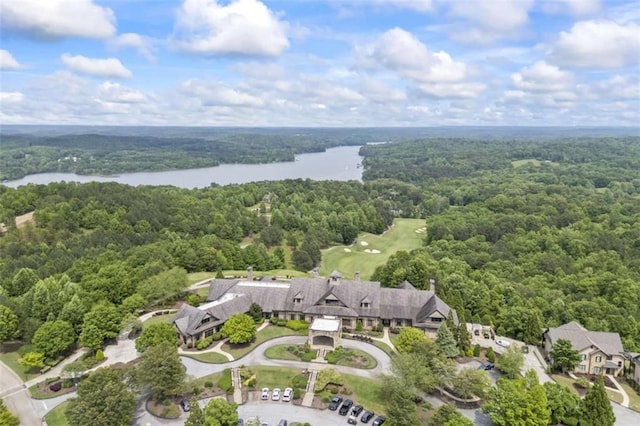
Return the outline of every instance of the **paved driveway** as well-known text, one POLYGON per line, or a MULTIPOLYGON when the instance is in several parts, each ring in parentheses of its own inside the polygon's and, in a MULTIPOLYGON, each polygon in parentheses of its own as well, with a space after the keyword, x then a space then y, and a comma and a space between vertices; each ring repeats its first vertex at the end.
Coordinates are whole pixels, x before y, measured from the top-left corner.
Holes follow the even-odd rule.
POLYGON ((28 390, 19 377, 8 367, 4 363, 0 362, 0 396, 11 413, 19 417, 21 425, 42 425, 41 419, 35 411, 28 390))

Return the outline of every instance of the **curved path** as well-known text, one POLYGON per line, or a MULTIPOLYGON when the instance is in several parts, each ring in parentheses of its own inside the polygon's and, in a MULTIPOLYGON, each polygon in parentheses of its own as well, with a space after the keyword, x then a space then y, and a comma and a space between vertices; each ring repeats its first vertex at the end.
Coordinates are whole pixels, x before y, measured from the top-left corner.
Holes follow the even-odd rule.
POLYGON ((374 369, 363 369, 329 364, 271 359, 264 356, 264 351, 271 346, 283 344, 304 344, 308 338, 304 336, 284 336, 267 341, 259 345, 246 355, 231 362, 216 364, 207 363, 186 357, 181 357, 183 363, 186 367, 188 375, 198 378, 222 371, 227 368, 234 368, 244 365, 249 366, 253 365, 285 367, 292 367, 302 369, 321 369, 329 366, 342 373, 355 375, 367 378, 378 378, 381 374, 389 372, 391 361, 389 356, 385 352, 373 345, 355 340, 342 340, 343 347, 359 349, 370 354, 378 362, 374 369))

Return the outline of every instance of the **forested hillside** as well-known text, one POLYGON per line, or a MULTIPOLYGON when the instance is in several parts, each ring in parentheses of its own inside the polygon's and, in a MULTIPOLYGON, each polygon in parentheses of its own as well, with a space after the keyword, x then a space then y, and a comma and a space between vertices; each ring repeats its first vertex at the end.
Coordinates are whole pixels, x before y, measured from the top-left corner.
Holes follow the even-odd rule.
POLYGON ((466 319, 495 325, 499 333, 533 342, 537 339, 540 326, 555 326, 575 319, 591 330, 619 331, 628 350, 640 349, 640 138, 585 138, 558 141, 498 143, 479 141, 432 140, 364 147, 367 179, 397 177, 424 188, 425 199, 420 207, 427 220, 425 247, 411 254, 399 253, 373 276, 391 287, 419 272, 437 278, 439 295, 463 313, 466 319))

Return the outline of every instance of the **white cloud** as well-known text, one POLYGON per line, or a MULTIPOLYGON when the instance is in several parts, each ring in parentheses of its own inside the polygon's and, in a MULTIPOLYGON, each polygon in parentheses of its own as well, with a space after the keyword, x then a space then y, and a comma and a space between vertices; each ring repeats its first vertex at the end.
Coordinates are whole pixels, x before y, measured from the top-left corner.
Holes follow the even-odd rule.
POLYGON ((406 96, 405 92, 394 87, 381 80, 372 78, 365 75, 360 78, 360 88, 359 92, 363 94, 368 99, 375 102, 397 102, 406 100, 406 96))
POLYGON ((374 5, 375 4, 387 5, 395 7, 412 10, 419 12, 428 12, 433 10, 433 4, 432 0, 373 0, 374 5))
POLYGON ((10 70, 14 70, 19 69, 22 67, 9 51, 0 48, 0 69, 10 70))
POLYGON ((135 49, 150 62, 154 61, 152 41, 148 38, 136 33, 122 33, 109 40, 109 44, 113 49, 131 48, 135 49))
POLYGON ((600 20, 590 20, 575 23, 569 32, 561 32, 559 38, 553 45, 549 56, 552 61, 560 65, 600 69, 617 68, 640 63, 640 26, 634 23, 622 25, 612 21, 600 20))
POLYGON ((209 106, 219 105, 228 106, 241 106, 252 107, 260 106, 264 104, 263 100, 248 93, 230 87, 222 83, 197 80, 186 80, 180 86, 180 91, 186 96, 196 98, 202 105, 209 106))
POLYGON ((290 46, 287 36, 288 24, 275 14, 263 3, 257 0, 235 0, 226 5, 219 4, 217 0, 185 0, 178 12, 176 25, 177 35, 175 42, 178 48, 193 53, 208 54, 261 56, 271 57, 280 55, 290 46))
POLYGON ((61 57, 62 62, 69 68, 77 72, 94 76, 113 78, 130 78, 133 74, 116 58, 105 58, 107 59, 90 58, 80 55, 72 56, 68 54, 63 54, 61 57))
POLYGON ((0 3, 0 25, 4 26, 5 30, 14 31, 38 39, 52 39, 70 37, 99 38, 106 38, 111 36, 116 32, 115 21, 115 15, 111 9, 95 5, 92 0, 5 0, 0 3))
POLYGON ((528 12, 534 5, 534 0, 496 0, 478 1, 471 3, 464 1, 451 0, 446 2, 450 7, 449 14, 466 20, 465 24, 455 23, 451 28, 451 35, 456 39, 469 42, 490 43, 498 39, 517 36, 521 28, 529 22, 528 12))
POLYGON ((19 92, 0 92, 0 104, 5 105, 3 104, 12 103, 17 103, 21 102, 24 98, 24 97, 23 93, 19 92))
POLYGON ((101 84, 98 90, 96 99, 102 101, 112 103, 125 103, 123 104, 139 103, 147 101, 147 97, 140 91, 122 86, 118 83, 108 81, 101 84))
POLYGON ((517 89, 525 91, 544 92, 556 92, 566 90, 572 85, 573 77, 569 72, 563 71, 554 65, 550 65, 543 61, 538 61, 533 66, 524 68, 518 73, 512 74, 512 80, 513 84, 517 89))
POLYGON ((584 96, 589 99, 609 100, 616 99, 623 99, 634 100, 640 103, 640 76, 636 74, 632 75, 615 75, 607 79, 594 82, 590 84, 586 84, 580 87, 584 92, 584 96))
POLYGON ((576 16, 592 15, 600 11, 601 7, 601 0, 542 0, 542 9, 547 13, 555 14, 569 12, 571 15, 576 16))

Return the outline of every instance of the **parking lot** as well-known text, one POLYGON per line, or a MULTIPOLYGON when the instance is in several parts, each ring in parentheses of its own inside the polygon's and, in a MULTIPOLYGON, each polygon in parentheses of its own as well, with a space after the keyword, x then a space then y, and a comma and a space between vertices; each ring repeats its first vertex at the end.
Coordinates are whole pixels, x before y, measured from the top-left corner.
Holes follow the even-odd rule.
POLYGON ((347 416, 340 416, 337 412, 326 410, 320 410, 294 405, 290 403, 285 403, 281 401, 252 401, 238 407, 238 411, 240 418, 247 419, 258 416, 260 420, 265 421, 271 426, 277 426, 280 419, 285 419, 290 423, 295 421, 303 423, 308 422, 313 425, 325 425, 329 426, 338 425, 347 425, 347 416))

